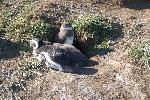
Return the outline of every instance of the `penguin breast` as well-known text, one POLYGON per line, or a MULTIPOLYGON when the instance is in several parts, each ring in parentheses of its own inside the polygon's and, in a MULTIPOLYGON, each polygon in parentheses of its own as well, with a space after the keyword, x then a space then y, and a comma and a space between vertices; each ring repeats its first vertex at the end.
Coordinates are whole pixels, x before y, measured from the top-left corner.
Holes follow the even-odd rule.
POLYGON ((73 43, 74 37, 67 37, 64 43, 67 44, 68 44, 72 45, 73 43))

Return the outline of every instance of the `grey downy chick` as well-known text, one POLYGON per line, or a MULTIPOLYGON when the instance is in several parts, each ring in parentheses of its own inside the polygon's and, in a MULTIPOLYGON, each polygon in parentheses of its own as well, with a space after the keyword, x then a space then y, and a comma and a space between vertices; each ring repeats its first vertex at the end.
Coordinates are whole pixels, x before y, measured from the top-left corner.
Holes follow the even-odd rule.
POLYGON ((39 59, 40 61, 44 59, 45 59, 45 64, 49 67, 56 70, 67 72, 74 72, 74 68, 72 67, 78 67, 82 66, 83 63, 87 61, 87 60, 86 56, 82 54, 79 50, 77 50, 74 46, 67 44, 54 43, 53 45, 45 45, 37 49, 35 49, 34 53, 41 56, 42 54, 41 60, 39 59))
POLYGON ((72 45, 75 37, 75 34, 73 30, 72 24, 68 22, 64 22, 61 26, 60 28, 60 32, 55 36, 54 41, 55 43, 68 44, 72 45))

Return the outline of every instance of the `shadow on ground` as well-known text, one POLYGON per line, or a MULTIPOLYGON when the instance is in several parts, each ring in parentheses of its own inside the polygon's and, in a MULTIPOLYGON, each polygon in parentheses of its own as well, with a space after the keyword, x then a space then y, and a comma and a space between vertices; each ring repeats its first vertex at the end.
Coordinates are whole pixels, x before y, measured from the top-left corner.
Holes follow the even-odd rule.
POLYGON ((90 58, 97 55, 102 56, 102 55, 106 55, 111 52, 114 52, 116 50, 109 48, 97 48, 96 47, 95 52, 89 54, 88 57, 90 58))
POLYGON ((89 61, 83 63, 85 64, 81 67, 82 66, 76 67, 72 67, 71 70, 71 73, 69 68, 69 71, 65 71, 65 73, 69 73, 81 75, 92 75, 96 73, 97 73, 98 70, 93 67, 99 64, 99 62, 92 60, 87 60, 89 61))
POLYGON ((138 10, 149 9, 150 9, 150 1, 148 0, 140 0, 136 2, 131 1, 133 2, 128 2, 125 0, 124 0, 122 5, 125 7, 132 9, 138 10))
POLYGON ((73 71, 73 74, 84 75, 92 75, 96 73, 97 73, 98 70, 94 68, 88 68, 84 67, 84 68, 79 67, 81 68, 76 68, 74 73, 73 71))
POLYGON ((3 39, 0 38, 0 59, 5 59, 14 58, 18 56, 20 56, 21 51, 25 51, 29 50, 29 47, 27 47, 19 43, 16 43, 9 40, 3 39))
MULTIPOLYGON (((104 55, 105 55, 109 53, 115 51, 113 49, 108 47, 109 48, 98 48, 100 47, 96 48, 91 46, 91 48, 89 49, 87 44, 85 43, 83 43, 75 42, 74 46, 78 49, 85 55, 89 58, 91 58, 97 55, 101 56, 104 55), (86 45, 86 46, 85 47, 85 45, 86 45)), ((118 37, 122 38, 122 36, 118 36, 117 38, 120 38, 118 37)), ((89 40, 89 42, 90 42, 90 41, 89 40)), ((90 48, 90 45, 89 46, 90 48)))

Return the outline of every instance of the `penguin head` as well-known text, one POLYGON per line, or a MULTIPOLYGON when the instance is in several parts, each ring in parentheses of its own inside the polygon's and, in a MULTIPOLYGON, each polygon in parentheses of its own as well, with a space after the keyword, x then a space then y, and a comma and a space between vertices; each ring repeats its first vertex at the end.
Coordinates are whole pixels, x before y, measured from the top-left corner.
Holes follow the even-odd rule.
POLYGON ((34 50, 42 46, 43 44, 44 46, 44 42, 38 38, 32 38, 34 39, 30 40, 30 45, 34 50))
POLYGON ((73 30, 72 24, 68 22, 64 22, 61 26, 60 30, 73 30))

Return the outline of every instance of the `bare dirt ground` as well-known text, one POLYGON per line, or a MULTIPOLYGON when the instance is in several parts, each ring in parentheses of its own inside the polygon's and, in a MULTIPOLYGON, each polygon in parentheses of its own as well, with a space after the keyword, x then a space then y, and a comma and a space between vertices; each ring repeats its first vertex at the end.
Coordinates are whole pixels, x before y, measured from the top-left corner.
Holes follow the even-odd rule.
MULTIPOLYGON (((71 1, 59 1, 53 0, 45 2, 44 0, 40 2, 42 8, 45 12, 49 13, 53 20, 58 21, 62 20, 60 16, 67 18, 75 18, 84 13, 91 13, 104 15, 115 20, 119 20, 123 27, 124 36, 114 41, 111 46, 114 50, 114 51, 107 54, 101 55, 96 55, 91 58, 92 59, 99 62, 99 64, 90 68, 97 69, 97 72, 88 75, 84 74, 79 75, 77 74, 66 73, 55 71, 50 69, 44 72, 39 71, 34 79, 27 81, 23 87, 25 87, 21 91, 10 94, 14 100, 150 100, 150 66, 145 66, 134 63, 130 58, 128 53, 132 47, 140 41, 146 39, 150 39, 150 7, 137 9, 138 8, 122 7, 110 3, 108 4, 95 4, 71 1), (140 25, 139 30, 135 29, 135 26, 137 26, 140 25), (60 19, 53 17, 58 15, 60 19), (55 8, 56 12, 51 10, 55 8)), ((18 64, 23 58, 19 56, 14 58, 6 59, 1 60, 0 64, 2 69, 13 69, 13 66, 18 64)), ((8 100, 11 98, 7 98, 8 100)))

